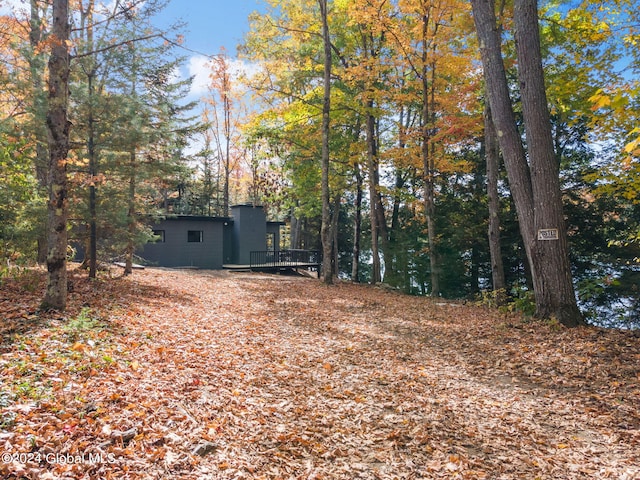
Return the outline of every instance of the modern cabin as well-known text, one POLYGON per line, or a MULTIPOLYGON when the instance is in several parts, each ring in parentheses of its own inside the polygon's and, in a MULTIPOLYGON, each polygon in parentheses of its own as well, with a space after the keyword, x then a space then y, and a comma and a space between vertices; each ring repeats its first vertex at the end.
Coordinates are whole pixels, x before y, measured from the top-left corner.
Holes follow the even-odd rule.
POLYGON ((165 267, 190 267, 208 269, 221 269, 227 265, 250 265, 252 251, 278 251, 280 243, 280 228, 283 222, 268 222, 262 206, 244 205, 231 206, 231 217, 222 217, 179 215, 166 218, 152 227, 158 241, 146 244, 137 254, 148 263, 165 267))

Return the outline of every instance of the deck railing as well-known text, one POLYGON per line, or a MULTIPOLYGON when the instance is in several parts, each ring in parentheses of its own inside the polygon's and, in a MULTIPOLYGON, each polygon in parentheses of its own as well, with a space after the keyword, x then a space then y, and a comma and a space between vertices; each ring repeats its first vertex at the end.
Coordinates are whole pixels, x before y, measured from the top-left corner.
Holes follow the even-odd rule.
POLYGON ((321 256, 319 251, 313 250, 299 250, 264 251, 254 251, 250 252, 250 269, 296 268, 319 268, 321 263, 321 256))

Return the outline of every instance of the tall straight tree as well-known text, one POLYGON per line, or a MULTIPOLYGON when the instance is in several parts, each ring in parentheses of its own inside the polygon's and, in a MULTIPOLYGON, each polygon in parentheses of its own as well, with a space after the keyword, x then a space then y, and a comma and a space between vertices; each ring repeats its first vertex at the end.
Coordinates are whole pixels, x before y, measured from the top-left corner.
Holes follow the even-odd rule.
POLYGON ((559 163, 555 154, 543 72, 539 30, 537 0, 515 0, 514 18, 518 64, 518 73, 531 175, 534 206, 534 234, 544 229, 558 229, 558 240, 546 241, 534 237, 534 288, 536 296, 536 314, 543 318, 556 317, 569 327, 582 323, 582 317, 578 308, 573 284, 570 264, 559 177, 559 163))
POLYGON ((493 0, 471 0, 487 86, 487 94, 519 219, 519 223, 532 275, 536 304, 536 315, 542 318, 554 317, 566 326, 576 326, 582 324, 583 320, 576 301, 570 268, 559 181, 558 164, 554 154, 541 58, 537 6, 536 0, 516 0, 514 12, 518 62, 518 72, 529 156, 525 152, 520 135, 517 130, 502 57, 499 31, 496 24, 495 7, 493 0), (557 239, 547 240, 538 236, 542 230, 556 231, 557 239))
POLYGON ((221 54, 212 58, 211 63, 211 72, 210 76, 211 82, 211 97, 208 101, 213 106, 215 119, 212 126, 217 145, 219 161, 222 165, 222 202, 219 213, 223 216, 229 216, 230 192, 230 181, 232 168, 231 159, 232 113, 231 82, 231 76, 229 60, 223 51, 221 54), (218 94, 222 112, 218 111, 215 98, 216 93, 218 94))
MULTIPOLYGON (((324 52, 324 62, 322 120, 322 133, 321 166, 322 176, 321 180, 322 200, 322 211, 321 238, 323 250, 322 277, 325 284, 333 284, 334 271, 332 257, 333 238, 331 224, 329 178, 330 156, 329 146, 330 126, 331 68, 332 59, 331 42, 329 32, 327 0, 318 0, 322 22, 322 32, 324 52)), ((337 212, 333 213, 337 218, 337 212)))
POLYGON ((429 248, 431 287, 431 296, 438 297, 440 293, 440 267, 438 253, 436 222, 435 179, 436 175, 435 162, 435 151, 432 139, 435 130, 434 125, 436 117, 435 106, 435 85, 436 67, 435 52, 437 48, 437 32, 440 26, 440 22, 432 17, 434 9, 430 2, 420 2, 422 20, 421 37, 422 52, 419 76, 421 85, 422 97, 422 115, 421 122, 422 138, 421 153, 423 166, 425 210, 429 248))
POLYGON ((366 165, 368 176, 369 200, 369 213, 371 236, 372 269, 370 283, 375 284, 382 281, 382 265, 380 251, 382 246, 383 254, 388 243, 388 234, 384 208, 380 191, 379 118, 380 114, 378 110, 380 99, 379 85, 382 74, 382 61, 380 57, 384 46, 386 36, 376 16, 381 15, 385 1, 378 6, 372 4, 367 6, 367 13, 359 24, 361 60, 364 68, 356 67, 355 70, 361 70, 359 74, 359 86, 364 109, 365 123, 366 155, 366 165))
MULTIPOLYGON (((257 95, 256 100, 265 102, 267 110, 254 118, 255 134, 267 139, 272 148, 276 147, 278 155, 283 158, 285 168, 290 174, 291 187, 288 199, 298 220, 295 225, 308 223, 315 230, 314 222, 321 219, 324 201, 329 197, 329 217, 324 244, 327 248, 327 256, 323 259, 325 267, 332 266, 328 263, 333 257, 335 264, 334 246, 336 236, 332 226, 336 225, 338 200, 342 197, 353 160, 354 130, 360 132, 360 118, 358 113, 366 101, 353 99, 353 95, 347 92, 353 83, 360 83, 361 71, 354 82, 344 83, 344 70, 349 67, 355 47, 352 43, 356 34, 346 21, 351 3, 327 1, 327 26, 331 36, 331 44, 325 44, 318 0, 290 0, 271 3, 278 18, 271 18, 270 14, 254 19, 255 32, 250 35, 244 49, 255 60, 259 60, 262 71, 249 83, 257 95), (331 121, 331 135, 330 166, 322 173, 321 150, 324 118, 331 121), (331 57, 329 76, 325 82, 325 65, 327 46, 331 57), (332 96, 327 107, 332 109, 330 119, 322 114, 328 93, 332 96), (323 174, 331 195, 322 192, 323 174)), ((292 238, 299 238, 298 229, 292 227, 292 238)), ((362 63, 359 57, 353 64, 354 68, 362 63)))
MULTIPOLYGON (((112 143, 116 160, 108 173, 115 179, 120 178, 127 184, 126 201, 126 213, 121 235, 127 240, 124 246, 125 262, 125 276, 132 273, 134 252, 137 247, 148 239, 147 217, 155 212, 151 205, 159 185, 183 169, 183 152, 190 136, 201 128, 195 118, 187 116, 194 107, 194 102, 186 102, 185 98, 190 88, 192 79, 176 80, 173 75, 183 58, 171 58, 172 44, 139 37, 138 41, 130 43, 127 47, 125 63, 130 68, 121 76, 117 90, 118 100, 123 103, 118 121, 118 129, 114 129, 112 143)), ((131 22, 145 22, 145 16, 144 12, 132 16, 131 22)))
POLYGON ((94 35, 94 0, 90 0, 85 6, 82 1, 78 6, 80 17, 80 34, 85 35, 83 39, 89 54, 81 59, 80 66, 86 78, 87 93, 86 106, 87 110, 86 123, 87 127, 86 138, 89 173, 89 197, 88 201, 89 213, 89 238, 87 256, 90 278, 96 278, 97 272, 97 199, 98 155, 96 141, 96 131, 97 121, 95 111, 96 91, 101 88, 96 88, 97 76, 100 64, 94 52, 95 48, 94 35))
POLYGON ((486 163, 487 188, 487 192, 489 212, 489 220, 488 235, 491 261, 492 281, 492 286, 496 296, 496 300, 498 304, 503 304, 506 285, 500 238, 500 207, 498 187, 499 171, 499 149, 497 136, 492 119, 490 107, 486 106, 484 114, 484 122, 485 128, 484 135, 485 139, 484 143, 486 163))
POLYGON ((69 149, 69 139, 70 123, 67 117, 68 110, 69 74, 69 0, 53 0, 52 49, 48 64, 49 70, 49 102, 47 119, 49 149, 48 184, 49 191, 48 214, 48 250, 47 259, 48 281, 46 292, 41 305, 43 309, 65 310, 67 301, 67 272, 66 268, 67 240, 67 216, 68 212, 67 197, 67 157, 69 149))

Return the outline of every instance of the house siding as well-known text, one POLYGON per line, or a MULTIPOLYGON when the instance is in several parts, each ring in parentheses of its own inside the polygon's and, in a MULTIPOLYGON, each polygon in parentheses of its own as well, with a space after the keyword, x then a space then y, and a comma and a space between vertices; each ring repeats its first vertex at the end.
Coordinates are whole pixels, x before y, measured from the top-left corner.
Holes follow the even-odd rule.
POLYGON ((232 206, 232 211, 235 242, 237 246, 235 250, 235 263, 242 265, 250 265, 250 251, 262 251, 266 250, 266 217, 263 208, 246 205, 232 206))
POLYGON ((164 242, 146 244, 140 254, 142 258, 151 263, 167 267, 194 267, 210 269, 221 269, 223 264, 224 240, 223 230, 225 219, 206 217, 194 217, 190 218, 181 217, 165 219, 156 225, 152 229, 164 231, 164 242), (188 231, 202 231, 202 242, 188 242, 188 231))
POLYGON ((263 208, 249 205, 232 206, 232 217, 218 217, 179 215, 167 218, 152 226, 153 230, 163 232, 164 242, 147 243, 137 254, 149 264, 166 267, 191 267, 209 269, 220 269, 227 265, 250 265, 250 251, 265 251, 267 247, 267 232, 273 234, 275 248, 279 249, 281 222, 267 222, 263 208))

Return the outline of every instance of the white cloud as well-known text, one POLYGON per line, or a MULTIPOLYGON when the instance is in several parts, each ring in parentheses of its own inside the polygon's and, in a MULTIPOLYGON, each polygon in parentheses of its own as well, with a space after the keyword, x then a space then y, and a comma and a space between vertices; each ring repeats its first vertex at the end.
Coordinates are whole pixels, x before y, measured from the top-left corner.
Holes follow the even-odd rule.
POLYGON ((209 65, 209 58, 200 55, 190 57, 187 67, 189 77, 193 76, 194 78, 191 90, 191 95, 198 97, 204 96, 208 92, 209 78, 209 74, 210 70, 209 65))
MULTIPOLYGON (((199 98, 207 95, 209 91, 211 68, 211 58, 201 55, 197 55, 190 58, 187 66, 188 76, 193 76, 194 79, 191 91, 191 95, 199 98)), ((229 58, 227 60, 232 80, 232 84, 238 85, 238 79, 243 76, 247 77, 251 77, 258 71, 258 67, 254 64, 237 59, 229 58)))

